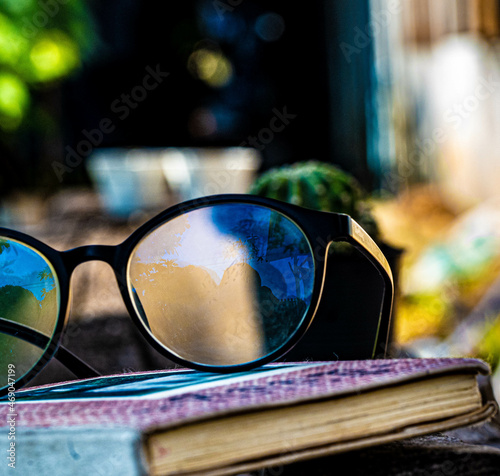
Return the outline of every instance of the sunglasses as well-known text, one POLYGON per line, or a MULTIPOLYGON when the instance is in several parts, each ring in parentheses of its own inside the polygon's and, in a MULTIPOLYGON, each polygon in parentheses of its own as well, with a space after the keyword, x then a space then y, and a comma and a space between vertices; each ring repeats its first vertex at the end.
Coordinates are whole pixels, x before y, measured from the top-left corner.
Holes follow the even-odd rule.
MULTIPOLYGON (((377 269, 384 284, 380 313, 373 318, 372 357, 386 352, 393 296, 392 274, 386 258, 372 239, 353 219, 343 214, 315 211, 279 201, 250 195, 217 195, 189 201, 169 208, 140 227, 118 246, 91 245, 60 252, 25 234, 0 227, 0 369, 0 395, 6 394, 12 384, 17 390, 36 375, 51 358, 55 357, 80 379, 100 375, 59 343, 69 312, 71 274, 79 264, 93 260, 105 261, 113 268, 121 294, 131 317, 149 343, 164 356, 183 366, 200 370, 225 373, 248 370, 281 357, 299 341, 313 321, 324 289, 325 272, 330 244, 339 241, 348 242, 361 252, 377 269)), ((337 340, 343 336, 332 336, 332 351, 337 340)))

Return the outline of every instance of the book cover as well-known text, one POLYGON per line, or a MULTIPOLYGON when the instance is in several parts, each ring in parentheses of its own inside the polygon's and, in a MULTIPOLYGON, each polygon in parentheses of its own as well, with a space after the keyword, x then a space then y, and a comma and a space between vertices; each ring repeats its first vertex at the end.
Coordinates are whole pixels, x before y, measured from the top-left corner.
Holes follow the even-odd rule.
POLYGON ((185 370, 149 372, 103 377, 15 391, 15 407, 5 400, 0 406, 2 413, 1 425, 7 427, 9 415, 14 407, 16 429, 30 432, 67 429, 86 431, 99 430, 136 431, 142 441, 145 472, 152 474, 231 474, 403 439, 480 422, 492 416, 496 410, 496 403, 482 400, 476 377, 490 371, 484 362, 472 359, 402 359, 398 360, 349 361, 325 363, 270 364, 251 372, 221 375, 185 370))

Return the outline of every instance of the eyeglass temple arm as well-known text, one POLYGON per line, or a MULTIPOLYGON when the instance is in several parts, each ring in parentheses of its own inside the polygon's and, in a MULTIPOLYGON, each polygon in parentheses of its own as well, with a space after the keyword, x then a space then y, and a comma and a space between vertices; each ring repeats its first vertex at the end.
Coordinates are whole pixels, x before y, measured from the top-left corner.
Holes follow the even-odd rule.
POLYGON ((98 377, 102 375, 70 351, 60 344, 54 356, 59 362, 60 362, 77 377, 81 379, 86 378, 98 377))
POLYGON ((374 356, 386 356, 390 337, 390 329, 394 292, 394 287, 392 271, 386 258, 378 246, 368 234, 356 221, 347 216, 347 233, 348 237, 347 241, 359 250, 374 265, 384 281, 384 293, 380 313, 380 317, 374 349, 374 356), (380 335, 381 329, 387 329, 387 334, 385 337, 380 335))
MULTIPOLYGON (((0 317, 0 333, 13 336, 23 340, 44 350, 50 342, 50 338, 30 327, 23 324, 0 317)), ((60 362, 78 378, 88 378, 101 376, 100 374, 63 346, 60 345, 54 355, 60 362)))

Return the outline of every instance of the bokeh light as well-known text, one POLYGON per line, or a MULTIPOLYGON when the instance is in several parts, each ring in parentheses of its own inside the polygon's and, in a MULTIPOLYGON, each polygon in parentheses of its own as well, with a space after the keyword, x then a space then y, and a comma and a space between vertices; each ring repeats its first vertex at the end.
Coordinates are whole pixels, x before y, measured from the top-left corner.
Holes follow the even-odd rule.
POLYGON ((42 82, 54 80, 67 75, 79 65, 79 54, 77 46, 67 35, 60 31, 54 30, 43 34, 33 46, 30 52, 30 60, 33 67, 33 71, 34 79, 42 82))
POLYGON ((27 111, 29 104, 29 91, 23 82, 15 75, 8 73, 0 73, 0 128, 7 131, 12 131, 18 127, 27 111))
POLYGON ((259 16, 256 21, 255 27, 255 31, 259 38, 267 42, 271 42, 279 40, 282 36, 285 30, 285 24, 284 20, 282 16, 276 13, 269 12, 259 16))
POLYGON ((20 60, 21 56, 25 53, 29 46, 28 41, 20 33, 20 32, 4 15, 0 14, 0 63, 8 65, 15 65, 20 60))
POLYGON ((202 137, 209 136, 213 134, 217 131, 217 120, 215 116, 211 110, 206 108, 198 108, 193 111, 189 119, 188 126, 190 133, 193 137, 202 137))
POLYGON ((233 76, 233 69, 230 61, 223 53, 205 48, 200 48, 191 53, 188 59, 188 68, 192 75, 203 81, 210 86, 216 88, 226 86, 231 80, 233 76))

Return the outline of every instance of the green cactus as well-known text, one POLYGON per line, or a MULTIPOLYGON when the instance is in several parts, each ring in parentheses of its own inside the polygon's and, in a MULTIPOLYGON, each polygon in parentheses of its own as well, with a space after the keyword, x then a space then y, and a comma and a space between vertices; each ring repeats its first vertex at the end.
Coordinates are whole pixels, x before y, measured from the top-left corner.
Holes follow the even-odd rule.
POLYGON ((252 194, 272 198, 317 210, 344 213, 349 215, 360 224, 371 235, 374 240, 378 241, 379 237, 378 227, 365 198, 365 193, 355 178, 333 165, 316 161, 301 162, 269 170, 260 176, 254 183, 248 193, 252 194))

